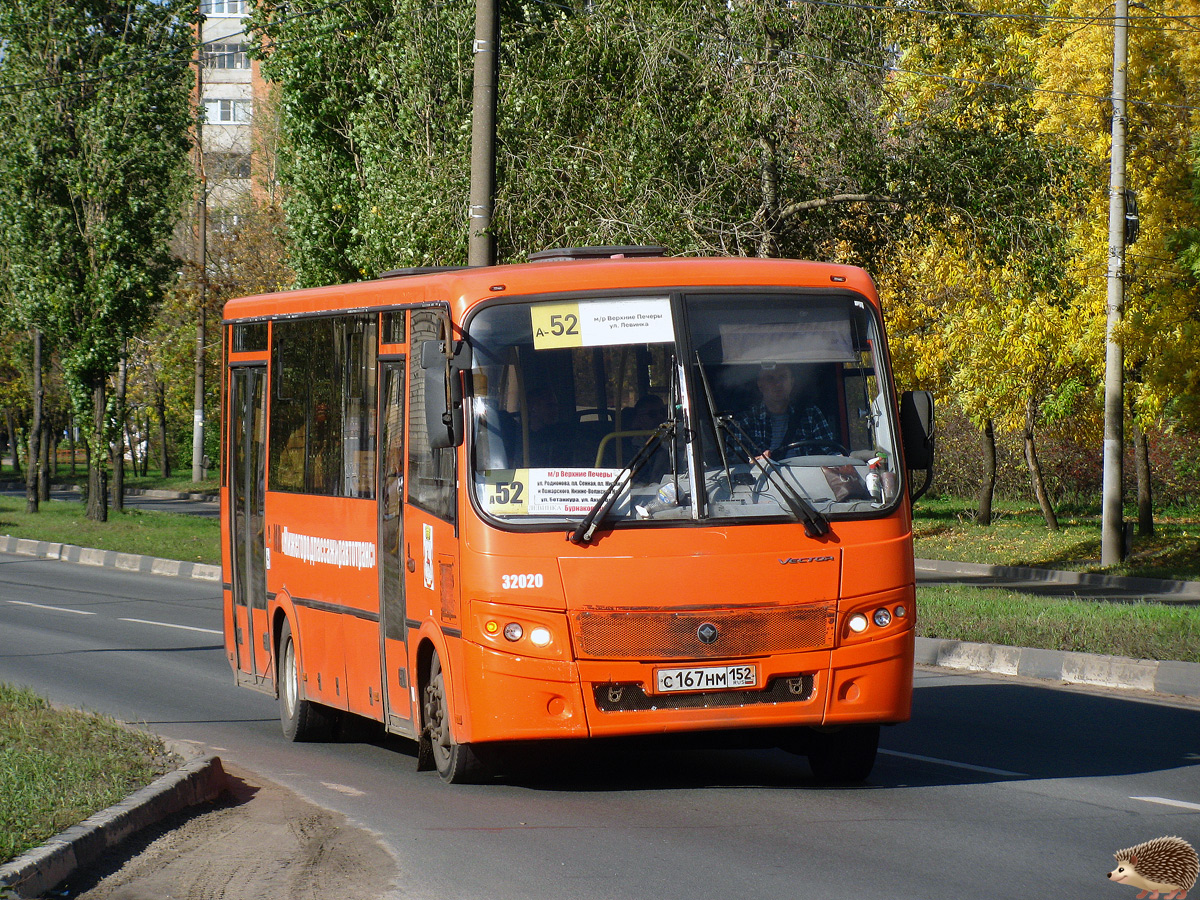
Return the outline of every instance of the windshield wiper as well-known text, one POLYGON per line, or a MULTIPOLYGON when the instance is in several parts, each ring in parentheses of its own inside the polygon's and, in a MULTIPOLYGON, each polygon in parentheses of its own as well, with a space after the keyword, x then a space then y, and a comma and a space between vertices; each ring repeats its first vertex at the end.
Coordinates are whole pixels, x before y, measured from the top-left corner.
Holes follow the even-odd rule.
MULTIPOLYGON (((821 537, 830 532, 829 520, 789 484, 777 470, 765 465, 761 457, 751 449, 751 441, 731 414, 718 414, 705 370, 697 352, 697 364, 704 389, 709 414, 714 427, 714 433, 732 496, 733 482, 724 445, 724 435, 728 436, 752 465, 756 466, 763 477, 774 485, 789 507, 794 517, 803 523, 806 535, 810 537, 821 537)), ((775 467, 779 465, 771 461, 775 467)))
POLYGON ((579 544, 589 543, 622 492, 641 468, 648 462, 662 441, 668 434, 673 435, 676 429, 676 421, 672 419, 659 425, 633 457, 614 477, 605 490, 574 530, 568 532, 567 537, 572 543, 579 544))

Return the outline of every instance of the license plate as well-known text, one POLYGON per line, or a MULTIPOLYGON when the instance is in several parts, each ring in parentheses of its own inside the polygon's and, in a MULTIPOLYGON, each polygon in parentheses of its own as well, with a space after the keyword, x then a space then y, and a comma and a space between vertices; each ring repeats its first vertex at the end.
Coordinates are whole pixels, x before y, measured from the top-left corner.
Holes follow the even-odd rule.
POLYGON ((757 668, 752 665, 731 665, 725 666, 661 669, 656 670, 656 686, 659 693, 690 691, 722 690, 754 687, 757 682, 757 668))

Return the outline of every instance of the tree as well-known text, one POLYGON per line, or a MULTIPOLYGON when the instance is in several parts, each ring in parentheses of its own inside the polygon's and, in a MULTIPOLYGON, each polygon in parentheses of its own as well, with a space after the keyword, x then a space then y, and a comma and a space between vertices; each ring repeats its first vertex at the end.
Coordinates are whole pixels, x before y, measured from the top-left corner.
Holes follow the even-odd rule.
MULTIPOLYGON (((664 243, 676 251, 834 257, 862 261, 880 241, 880 219, 896 212, 886 200, 884 131, 876 114, 886 73, 884 35, 870 11, 776 0, 727 3, 716 0, 595 0, 571 5, 509 3, 502 7, 498 187, 493 223, 500 259, 520 258, 531 249, 568 244, 664 243)), ((431 4, 410 0, 354 0, 299 16, 281 2, 259 3, 252 23, 263 39, 262 72, 278 86, 281 160, 293 262, 301 284, 353 280, 394 266, 464 262, 466 251, 472 33, 469 4, 431 4)))
MULTIPOLYGON (((1198 0, 1169 0, 1133 10, 1129 33, 1127 187, 1137 193, 1141 236, 1126 252, 1124 319, 1116 336, 1124 349, 1127 394, 1134 423, 1140 530, 1145 533, 1153 528, 1145 434, 1157 421, 1191 419, 1200 356, 1195 323, 1200 316, 1200 301, 1185 258, 1175 266, 1172 240, 1200 227, 1200 208, 1189 202, 1192 157, 1190 145, 1196 132, 1195 109, 1200 102, 1200 50, 1192 23, 1200 13, 1198 0)), ((1038 39, 1043 90, 1035 100, 1043 115, 1041 130, 1062 136, 1097 166, 1107 165, 1109 152, 1111 30, 1108 7, 1086 0, 1065 0, 1053 8, 1058 17, 1049 21, 1038 39), (1097 25, 1081 28, 1079 23, 1097 18, 1097 25)), ((1068 222, 1073 259, 1085 274, 1079 281, 1077 302, 1093 312, 1081 333, 1081 356, 1098 372, 1103 372, 1107 245, 1107 181, 1100 179, 1077 193, 1068 222)))
POLYGON ((194 6, 181 0, 127 0, 115 4, 97 0, 1 0, 0 27, 6 37, 0 105, 10 126, 0 136, 0 242, 6 263, 3 296, 19 317, 52 335, 59 348, 66 377, 87 436, 89 467, 88 516, 101 521, 107 517, 106 472, 108 449, 107 377, 115 370, 124 341, 146 322, 151 306, 172 272, 167 242, 187 191, 194 6))
POLYGON ((1056 528, 1057 520, 1036 452, 1037 428, 1078 412, 1080 367, 1073 351, 1079 322, 1067 262, 1067 231, 1059 217, 1059 195, 1088 172, 1086 161, 1069 146, 1040 131, 1041 114, 1035 106, 1040 6, 983 5, 947 4, 941 14, 895 7, 895 40, 901 51, 897 76, 889 85, 889 111, 897 141, 906 146, 896 172, 921 200, 911 204, 907 233, 893 241, 882 280, 896 341, 918 361, 913 367, 961 407, 983 436, 983 465, 978 521, 988 525, 995 478, 995 430, 1020 433, 1032 488, 1048 527, 1056 528))

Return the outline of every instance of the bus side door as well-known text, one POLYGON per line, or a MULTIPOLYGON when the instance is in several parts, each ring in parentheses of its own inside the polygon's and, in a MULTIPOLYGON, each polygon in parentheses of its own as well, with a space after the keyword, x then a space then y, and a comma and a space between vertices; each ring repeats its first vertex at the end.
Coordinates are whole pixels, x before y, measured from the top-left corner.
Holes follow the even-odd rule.
POLYGON ((270 655, 267 633, 264 503, 266 454, 266 365, 237 366, 230 370, 230 411, 229 424, 230 470, 232 587, 238 670, 253 676, 256 683, 261 683, 268 675, 270 655))
POLYGON ((405 458, 404 430, 405 416, 405 360, 380 363, 379 503, 380 640, 385 690, 386 725, 391 730, 406 734, 412 734, 411 680, 406 666, 408 661, 403 547, 404 543, 404 518, 403 485, 405 458))

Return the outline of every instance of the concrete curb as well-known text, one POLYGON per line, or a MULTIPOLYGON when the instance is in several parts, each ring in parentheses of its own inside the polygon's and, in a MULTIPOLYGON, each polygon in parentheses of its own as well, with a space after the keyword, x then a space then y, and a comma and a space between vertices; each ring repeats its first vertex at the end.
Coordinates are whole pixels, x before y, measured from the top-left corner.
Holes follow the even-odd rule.
POLYGON ((915 659, 918 664, 1002 675, 1015 675, 1072 684, 1119 688, 1181 696, 1200 700, 1200 664, 1172 661, 1136 659, 1113 656, 1047 650, 917 637, 915 659))
POLYGON ((0 888, 14 892, 18 898, 35 898, 54 888, 79 869, 92 864, 106 852, 137 832, 189 807, 214 800, 224 791, 226 780, 220 758, 207 756, 192 761, 128 796, 125 800, 92 816, 0 868, 0 888))
POLYGON ((1200 581, 1169 580, 1130 576, 1121 576, 1071 571, 922 559, 916 559, 915 566, 917 573, 930 573, 949 577, 992 578, 1030 584, 1048 584, 1118 590, 1134 593, 1143 592, 1148 595, 1173 595, 1166 598, 1159 596, 1159 601, 1168 603, 1177 598, 1181 601, 1200 601, 1200 581))
POLYGON ((221 567, 216 565, 171 560, 139 555, 85 548, 73 545, 17 538, 5 535, 0 537, 0 552, 73 562, 82 564, 112 568, 140 574, 150 574, 189 578, 219 583, 221 579, 221 567))

